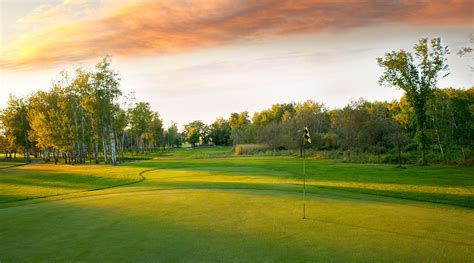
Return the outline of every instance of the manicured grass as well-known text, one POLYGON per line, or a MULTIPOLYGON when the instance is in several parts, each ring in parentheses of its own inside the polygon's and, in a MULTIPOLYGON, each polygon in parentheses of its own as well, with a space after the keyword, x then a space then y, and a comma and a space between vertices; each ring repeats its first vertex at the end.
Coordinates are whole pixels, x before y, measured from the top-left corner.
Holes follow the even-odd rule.
POLYGON ((28 163, 24 160, 16 159, 12 160, 0 159, 0 169, 4 169, 21 165, 28 163))
POLYGON ((162 157, 186 158, 209 158, 224 157, 228 157, 234 154, 232 147, 226 146, 218 146, 214 147, 200 147, 194 148, 190 147, 176 148, 170 150, 164 151, 159 151, 152 154, 153 156, 162 157))
POLYGON ((261 191, 165 191, 112 195, 10 208, 0 212, 0 219, 4 227, 0 228, 2 236, 0 251, 4 262, 92 261, 109 262, 125 261, 148 262, 154 261, 167 262, 181 261, 206 262, 222 261, 227 262, 282 262, 332 261, 336 262, 359 261, 391 262, 398 261, 425 262, 433 261, 456 262, 470 261, 474 254, 472 249, 474 228, 471 223, 474 218, 472 212, 462 209, 414 204, 403 202, 397 203, 312 196, 308 200, 308 219, 301 220, 301 199, 299 195, 261 191))
POLYGON ((0 207, 3 205, 15 205, 15 201, 34 199, 41 199, 41 201, 46 201, 48 197, 59 196, 72 193, 82 192, 122 185, 143 180, 139 173, 145 169, 134 167, 116 167, 101 165, 89 165, 77 166, 46 164, 34 164, 36 165, 22 166, 11 169, 0 170, 0 207))
MULTIPOLYGON (((329 190, 335 192, 348 191, 414 200, 449 204, 474 208, 474 170, 470 167, 446 166, 430 166, 426 167, 410 166, 406 169, 396 168, 392 165, 344 163, 326 160, 306 159, 306 166, 308 191, 316 193, 323 190, 329 190)), ((179 158, 171 159, 170 158, 129 164, 140 167, 157 169, 145 174, 148 179, 143 184, 175 187, 196 188, 242 188, 275 189, 291 191, 300 191, 300 184, 303 176, 302 172, 303 160, 295 157, 237 157, 232 158, 184 159, 179 158)))
POLYGON ((0 262, 100 261, 171 262, 181 261, 196 262, 307 262, 315 261, 348 262, 470 262, 474 257, 474 176, 473 168, 449 166, 410 166, 406 169, 399 169, 389 165, 353 164, 325 160, 308 159, 306 163, 307 175, 307 219, 302 219, 302 159, 294 157, 230 157, 229 148, 212 148, 208 149, 182 149, 169 153, 160 153, 152 160, 131 162, 120 166, 92 165, 70 166, 66 165, 38 164, 0 170, 0 262))

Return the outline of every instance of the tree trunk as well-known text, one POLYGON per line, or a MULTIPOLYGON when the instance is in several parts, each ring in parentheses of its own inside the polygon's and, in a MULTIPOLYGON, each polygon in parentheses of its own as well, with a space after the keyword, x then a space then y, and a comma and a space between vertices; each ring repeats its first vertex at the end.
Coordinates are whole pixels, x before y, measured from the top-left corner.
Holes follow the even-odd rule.
POLYGON ((124 153, 125 147, 124 149, 125 145, 125 133, 126 132, 122 131, 122 146, 121 144, 122 148, 122 162, 126 161, 125 160, 125 157, 123 151, 124 153))
POLYGON ((25 134, 25 145, 26 145, 25 149, 26 147, 25 152, 25 156, 28 162, 30 160, 29 155, 29 145, 28 141, 27 134, 25 134))
POLYGON ((137 134, 135 142, 135 152, 137 156, 139 153, 139 138, 137 134))
MULTIPOLYGON (((419 143, 421 156, 421 165, 423 166, 427 165, 426 156, 426 139, 427 141, 426 132, 426 114, 424 104, 420 104, 422 105, 418 105, 417 120, 417 126, 419 139, 419 143)), ((415 107, 415 110, 417 110, 417 107, 415 107)))
POLYGON ((43 148, 43 155, 42 153, 43 157, 42 155, 44 161, 46 162, 50 160, 47 159, 47 152, 46 154, 47 149, 45 148, 43 148))
POLYGON ((85 163, 86 160, 85 159, 86 146, 85 141, 84 121, 84 114, 82 108, 81 109, 81 124, 82 140, 81 145, 82 143, 81 152, 81 163, 85 163))
POLYGON ((115 135, 113 131, 113 129, 109 129, 110 133, 109 132, 110 137, 111 151, 111 161, 114 166, 116 163, 116 146, 115 135))
POLYGON ((434 129, 435 127, 435 132, 438 144, 438 146, 440 150, 443 160, 446 161, 444 152, 443 147, 441 143, 440 136, 439 134, 437 125, 435 121, 434 117, 432 118, 434 129))
POLYGON ((103 149, 104 157, 104 162, 106 165, 108 161, 107 158, 107 147, 106 143, 105 138, 102 138, 103 149))
POLYGON ((52 155, 53 153, 53 157, 55 164, 57 164, 59 160, 59 150, 53 148, 52 155))
POLYGON ((420 136, 420 141, 421 159, 421 164, 422 166, 426 166, 427 165, 426 156, 426 136, 424 130, 422 130, 420 136))
POLYGON ((71 143, 73 144, 73 163, 76 164, 77 164, 77 157, 79 156, 80 159, 80 151, 81 151, 79 135, 78 123, 76 111, 74 113, 74 122, 76 134, 75 142, 71 143), (77 149, 76 147, 77 144, 77 149))
POLYGON ((96 141, 94 151, 95 163, 98 164, 99 164, 98 148, 98 144, 96 141))

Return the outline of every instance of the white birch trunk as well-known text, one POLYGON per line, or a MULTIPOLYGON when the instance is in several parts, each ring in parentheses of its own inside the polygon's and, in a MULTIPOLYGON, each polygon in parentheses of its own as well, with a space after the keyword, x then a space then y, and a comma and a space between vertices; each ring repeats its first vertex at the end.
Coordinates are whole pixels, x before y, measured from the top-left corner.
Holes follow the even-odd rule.
POLYGON ((104 155, 104 162, 107 163, 107 147, 106 143, 105 138, 102 138, 103 149, 104 155))
POLYGON ((116 146, 115 135, 113 131, 113 129, 109 129, 110 131, 109 136, 110 134, 111 151, 111 156, 112 164, 116 165, 116 146))

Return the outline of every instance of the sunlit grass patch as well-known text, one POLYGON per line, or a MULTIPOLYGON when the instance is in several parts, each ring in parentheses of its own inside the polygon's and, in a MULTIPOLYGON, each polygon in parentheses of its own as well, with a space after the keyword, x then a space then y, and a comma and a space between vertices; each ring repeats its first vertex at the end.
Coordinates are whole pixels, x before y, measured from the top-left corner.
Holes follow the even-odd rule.
POLYGON ((144 169, 132 167, 104 166, 106 165, 78 165, 74 166, 66 165, 42 164, 35 164, 37 165, 24 166, 6 170, 0 170, 0 204, 21 200, 51 196, 103 188, 121 185, 140 180, 139 173, 144 169))
MULTIPOLYGON (((474 171, 468 167, 446 166, 432 166, 428 167, 410 166, 406 169, 398 169, 390 165, 370 164, 355 164, 324 160, 308 159, 306 163, 308 192, 317 192, 322 188, 338 191, 347 191, 416 200, 474 207, 474 171)), ((232 157, 234 158, 196 159, 169 158, 131 164, 131 165, 155 169, 145 174, 148 179, 145 184, 158 184, 177 187, 243 188, 252 187, 277 189, 293 191, 295 185, 301 185, 303 177, 302 170, 303 159, 291 157, 232 157)))

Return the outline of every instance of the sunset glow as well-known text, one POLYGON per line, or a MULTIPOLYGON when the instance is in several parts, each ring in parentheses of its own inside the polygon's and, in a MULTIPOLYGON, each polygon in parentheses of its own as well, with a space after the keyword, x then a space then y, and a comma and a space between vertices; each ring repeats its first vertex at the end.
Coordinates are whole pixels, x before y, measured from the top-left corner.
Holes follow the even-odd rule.
MULTIPOLYGON (((7 1, 1 1, 2 23, 1 59, 1 103, 5 103, 6 96, 13 91, 24 93, 46 88, 52 76, 44 77, 41 71, 50 70, 73 69, 78 66, 87 65, 106 55, 111 55, 123 77, 125 90, 136 90, 139 98, 151 92, 157 96, 150 99, 153 105, 160 109, 169 104, 171 92, 182 93, 195 88, 206 94, 218 86, 240 89, 242 94, 234 90, 229 91, 243 100, 248 84, 240 82, 244 79, 261 84, 255 94, 258 99, 270 85, 278 96, 261 102, 268 103, 306 99, 302 97, 293 97, 283 89, 282 84, 297 80, 302 91, 314 90, 306 94, 321 97, 334 106, 358 97, 344 92, 337 98, 324 98, 327 90, 336 85, 341 87, 354 82, 357 52, 365 52, 372 60, 357 62, 373 76, 373 81, 358 83, 370 90, 376 90, 376 76, 375 55, 385 53, 390 47, 379 42, 397 42, 409 46, 421 37, 441 36, 453 50, 469 45, 472 22, 472 2, 459 0, 440 1, 363 1, 302 0, 298 1, 281 0, 243 1, 222 0, 204 1, 174 1, 170 0, 150 1, 73 0, 61 1, 7 1), (345 75, 352 81, 335 83, 326 73, 323 78, 318 76, 318 69, 336 74, 330 62, 335 60, 340 60, 355 67, 343 66, 337 74, 345 75), (291 76, 279 82, 269 82, 264 75, 279 73, 284 65, 291 76), (189 68, 205 69, 204 74, 199 74, 189 68), (309 64, 315 74, 305 74, 309 64), (235 67, 243 70, 236 73, 235 67)), ((471 83, 467 60, 453 56, 453 66, 463 69, 452 76, 451 82, 461 87, 471 83)), ((388 92, 380 90, 369 94, 385 94, 389 96, 367 96, 372 99, 390 99, 400 94, 393 91, 388 92)), ((191 118, 175 111, 169 115, 176 121, 181 122, 191 118)), ((218 114, 226 114, 241 107, 229 107, 218 114)), ((246 100, 246 108, 257 109, 252 102, 246 100)), ((218 100, 222 95, 217 92, 209 96, 218 100)), ((207 119, 207 109, 202 112, 207 119)))

